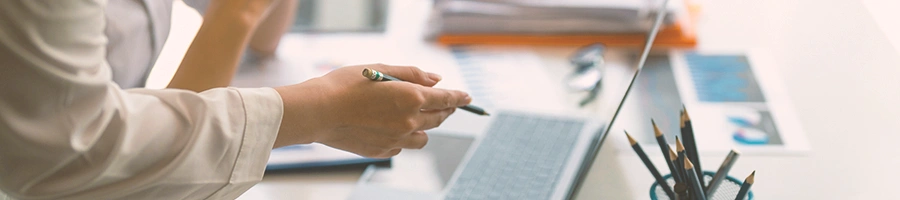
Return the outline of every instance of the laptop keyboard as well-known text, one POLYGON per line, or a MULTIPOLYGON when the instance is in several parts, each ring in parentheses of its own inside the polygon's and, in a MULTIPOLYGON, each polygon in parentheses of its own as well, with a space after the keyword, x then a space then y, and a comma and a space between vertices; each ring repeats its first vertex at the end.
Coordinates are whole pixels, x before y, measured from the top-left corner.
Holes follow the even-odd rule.
POLYGON ((452 188, 451 187, 445 199, 549 199, 563 170, 566 161, 572 150, 584 124, 582 120, 515 113, 499 113, 470 159, 465 165, 452 188))

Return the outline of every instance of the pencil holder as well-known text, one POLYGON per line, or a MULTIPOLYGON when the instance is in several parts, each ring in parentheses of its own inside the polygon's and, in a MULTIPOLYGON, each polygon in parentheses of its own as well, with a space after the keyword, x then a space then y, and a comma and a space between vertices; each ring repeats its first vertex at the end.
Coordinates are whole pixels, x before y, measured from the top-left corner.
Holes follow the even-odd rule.
MULTIPOLYGON (((725 179, 711 197, 709 196, 706 198, 709 200, 734 200, 739 191, 743 182, 735 178, 730 176, 726 176, 725 179)), ((660 186, 655 181, 651 186, 649 193, 652 200, 670 200, 666 194, 660 186)), ((710 181, 715 174, 715 172, 708 171, 704 171, 704 177, 706 184, 710 181)), ((670 186, 674 186, 675 182, 670 173, 662 177, 667 181, 670 186)), ((748 193, 745 199, 748 200, 753 200, 754 195, 751 189, 748 193)))

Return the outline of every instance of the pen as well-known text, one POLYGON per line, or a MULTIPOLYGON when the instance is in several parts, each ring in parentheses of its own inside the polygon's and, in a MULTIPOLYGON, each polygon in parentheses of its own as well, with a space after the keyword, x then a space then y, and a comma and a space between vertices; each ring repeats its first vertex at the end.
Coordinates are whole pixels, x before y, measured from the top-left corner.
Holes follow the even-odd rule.
MULTIPOLYGON (((377 71, 369 68, 365 68, 362 72, 362 75, 367 78, 374 81, 404 81, 397 78, 377 71)), ((465 105, 458 108, 480 115, 485 116, 491 115, 485 111, 481 108, 473 105, 465 105)))

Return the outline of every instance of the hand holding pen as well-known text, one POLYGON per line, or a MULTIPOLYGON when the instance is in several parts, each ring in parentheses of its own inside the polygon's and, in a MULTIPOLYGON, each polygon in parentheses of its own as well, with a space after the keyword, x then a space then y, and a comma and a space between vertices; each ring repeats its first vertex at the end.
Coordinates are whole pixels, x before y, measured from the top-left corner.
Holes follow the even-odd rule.
POLYGON ((299 84, 275 88, 282 97, 284 109, 281 127, 278 133, 275 146, 316 142, 364 156, 382 158, 397 155, 403 149, 420 149, 427 143, 428 137, 424 131, 439 126, 459 106, 470 105, 471 97, 463 91, 432 88, 442 78, 436 74, 425 72, 415 67, 390 66, 377 64, 374 65, 350 66, 337 69, 323 76, 309 80, 299 84), (398 81, 375 83, 370 79, 360 76, 360 72, 365 68, 378 70, 406 80, 405 82, 398 81))
MULTIPOLYGON (((368 78, 374 81, 404 81, 400 79, 380 72, 369 68, 367 68, 362 71, 363 76, 368 78)), ((481 108, 473 105, 465 105, 458 108, 480 115, 485 116, 489 116, 489 114, 481 108)))

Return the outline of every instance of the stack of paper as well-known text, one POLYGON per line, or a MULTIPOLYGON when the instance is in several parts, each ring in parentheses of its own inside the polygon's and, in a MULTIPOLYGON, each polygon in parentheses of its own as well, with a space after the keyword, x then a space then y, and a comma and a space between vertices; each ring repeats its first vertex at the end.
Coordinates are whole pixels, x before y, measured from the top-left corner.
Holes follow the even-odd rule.
MULTIPOLYGON (((453 41, 483 41, 485 38, 465 38, 477 40, 462 40, 453 37, 462 35, 471 36, 499 35, 510 36, 587 36, 618 36, 613 38, 600 38, 600 40, 622 40, 621 36, 626 36, 630 34, 643 35, 650 29, 654 17, 662 4, 662 0, 560 0, 550 1, 528 0, 439 0, 435 2, 429 24, 430 34, 443 43, 469 43, 453 41)), ((668 38, 681 39, 681 46, 689 46, 695 44, 688 23, 687 7, 683 0, 669 0, 665 23, 670 30, 663 30, 659 36, 664 44, 668 38), (683 40, 689 36, 692 40, 683 40)), ((639 36, 633 43, 638 45, 644 40, 639 36)))
MULTIPOLYGON (((439 20, 441 32, 448 33, 592 33, 624 33, 645 32, 649 30, 652 15, 655 15, 655 6, 648 1, 640 0, 622 0, 618 1, 606 0, 593 1, 583 0, 543 1, 517 0, 448 0, 435 4, 440 16, 439 20)), ((666 21, 669 25, 674 21, 670 14, 666 21)))

